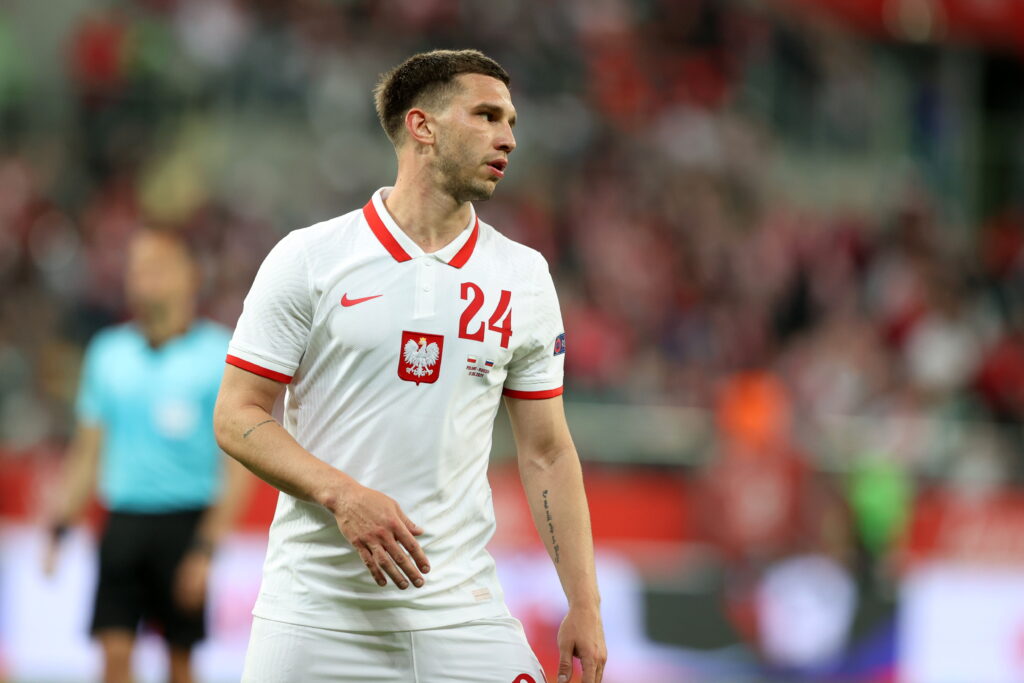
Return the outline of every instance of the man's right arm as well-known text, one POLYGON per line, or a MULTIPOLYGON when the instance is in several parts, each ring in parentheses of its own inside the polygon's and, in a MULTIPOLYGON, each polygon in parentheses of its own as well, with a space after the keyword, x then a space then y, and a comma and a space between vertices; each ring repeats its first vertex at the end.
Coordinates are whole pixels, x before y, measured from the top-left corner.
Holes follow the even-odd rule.
POLYGON ((43 562, 43 570, 48 575, 52 574, 56 567, 60 541, 70 525, 77 522, 90 499, 95 488, 104 431, 102 427, 96 424, 79 421, 75 429, 66 457, 58 495, 50 515, 49 538, 43 562))
POLYGON ((227 365, 214 411, 214 429, 219 446, 257 476, 293 497, 324 506, 335 516, 339 529, 359 553, 378 585, 384 586, 388 575, 399 588, 407 588, 409 578, 416 587, 423 584, 422 572, 429 572, 429 564, 414 536, 423 531, 407 517, 395 501, 382 493, 361 485, 352 478, 318 458, 301 446, 271 415, 274 404, 284 388, 285 384, 227 365))
POLYGON ((329 507, 331 503, 351 482, 350 478, 305 450, 270 416, 274 404, 285 387, 282 383, 256 375, 229 365, 223 377, 214 413, 214 428, 219 447, 255 474, 277 488, 297 498, 329 507))
POLYGON ((53 520, 59 524, 72 524, 76 522, 90 499, 95 487, 104 432, 101 426, 80 421, 76 426, 68 451, 63 480, 53 520))

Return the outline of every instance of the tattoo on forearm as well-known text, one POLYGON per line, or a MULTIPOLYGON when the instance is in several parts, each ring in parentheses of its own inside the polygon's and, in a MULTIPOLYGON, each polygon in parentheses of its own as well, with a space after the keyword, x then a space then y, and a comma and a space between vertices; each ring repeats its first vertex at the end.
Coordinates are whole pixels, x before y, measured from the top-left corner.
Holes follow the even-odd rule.
POLYGON ((267 419, 255 425, 247 430, 243 434, 243 439, 248 437, 251 433, 261 426, 275 421, 272 419, 267 419))
POLYGON ((545 489, 542 493, 544 510, 545 512, 545 521, 547 522, 548 530, 551 536, 551 542, 555 564, 559 563, 560 557, 560 547, 556 539, 555 534, 552 515, 550 510, 548 497, 549 491, 545 489))

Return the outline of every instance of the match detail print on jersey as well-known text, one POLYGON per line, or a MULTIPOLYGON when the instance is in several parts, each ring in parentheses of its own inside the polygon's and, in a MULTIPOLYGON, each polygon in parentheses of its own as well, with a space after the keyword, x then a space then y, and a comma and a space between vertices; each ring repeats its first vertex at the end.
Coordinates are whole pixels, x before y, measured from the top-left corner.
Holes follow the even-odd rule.
POLYGON ((440 374, 444 337, 440 335, 408 331, 403 331, 400 345, 398 373, 399 378, 406 381, 414 382, 418 385, 422 383, 432 383, 436 382, 440 374))

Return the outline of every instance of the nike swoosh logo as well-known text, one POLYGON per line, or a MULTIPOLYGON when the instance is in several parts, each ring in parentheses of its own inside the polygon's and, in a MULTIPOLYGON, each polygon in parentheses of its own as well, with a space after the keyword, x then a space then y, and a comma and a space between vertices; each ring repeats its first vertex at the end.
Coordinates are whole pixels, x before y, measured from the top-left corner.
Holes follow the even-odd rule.
POLYGON ((348 307, 352 306, 383 296, 382 294, 374 295, 371 296, 353 299, 348 299, 347 293, 342 296, 340 304, 344 307, 348 307))

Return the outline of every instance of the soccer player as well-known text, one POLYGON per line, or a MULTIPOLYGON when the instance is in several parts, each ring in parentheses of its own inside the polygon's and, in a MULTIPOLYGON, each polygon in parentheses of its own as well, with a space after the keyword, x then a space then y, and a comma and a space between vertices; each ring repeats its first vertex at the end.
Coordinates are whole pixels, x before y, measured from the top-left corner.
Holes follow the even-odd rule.
POLYGON ((102 646, 106 683, 132 681, 131 656, 137 628, 143 620, 161 632, 169 647, 170 680, 175 683, 192 681, 191 648, 204 637, 204 608, 207 578, 213 550, 233 522, 250 477, 242 467, 219 451, 213 431, 213 411, 230 333, 222 326, 194 317, 199 274, 185 241, 173 234, 144 229, 133 238, 129 248, 125 278, 126 296, 134 321, 103 330, 94 337, 86 351, 77 401, 77 423, 55 509, 44 570, 50 574, 55 567, 60 539, 81 514, 98 479, 100 498, 110 512, 100 543, 98 584, 91 630, 102 646))
POLYGON ((541 683, 544 675, 518 621, 509 615, 486 544, 495 528, 486 470, 495 415, 503 393, 515 433, 522 481, 538 529, 559 574, 570 607, 558 633, 560 682, 571 677, 573 656, 580 658, 586 683, 600 682, 606 657, 588 514, 579 460, 566 425, 561 397, 565 339, 552 280, 542 255, 508 239, 477 218, 472 202, 488 199, 507 170, 516 117, 504 68, 477 50, 419 53, 381 77, 375 92, 378 116, 399 157, 395 186, 377 191, 362 209, 287 235, 267 256, 251 288, 231 342, 214 424, 221 448, 280 490, 243 676, 243 681, 345 681, 541 683), (271 417, 271 409, 286 386, 283 425, 271 417))

